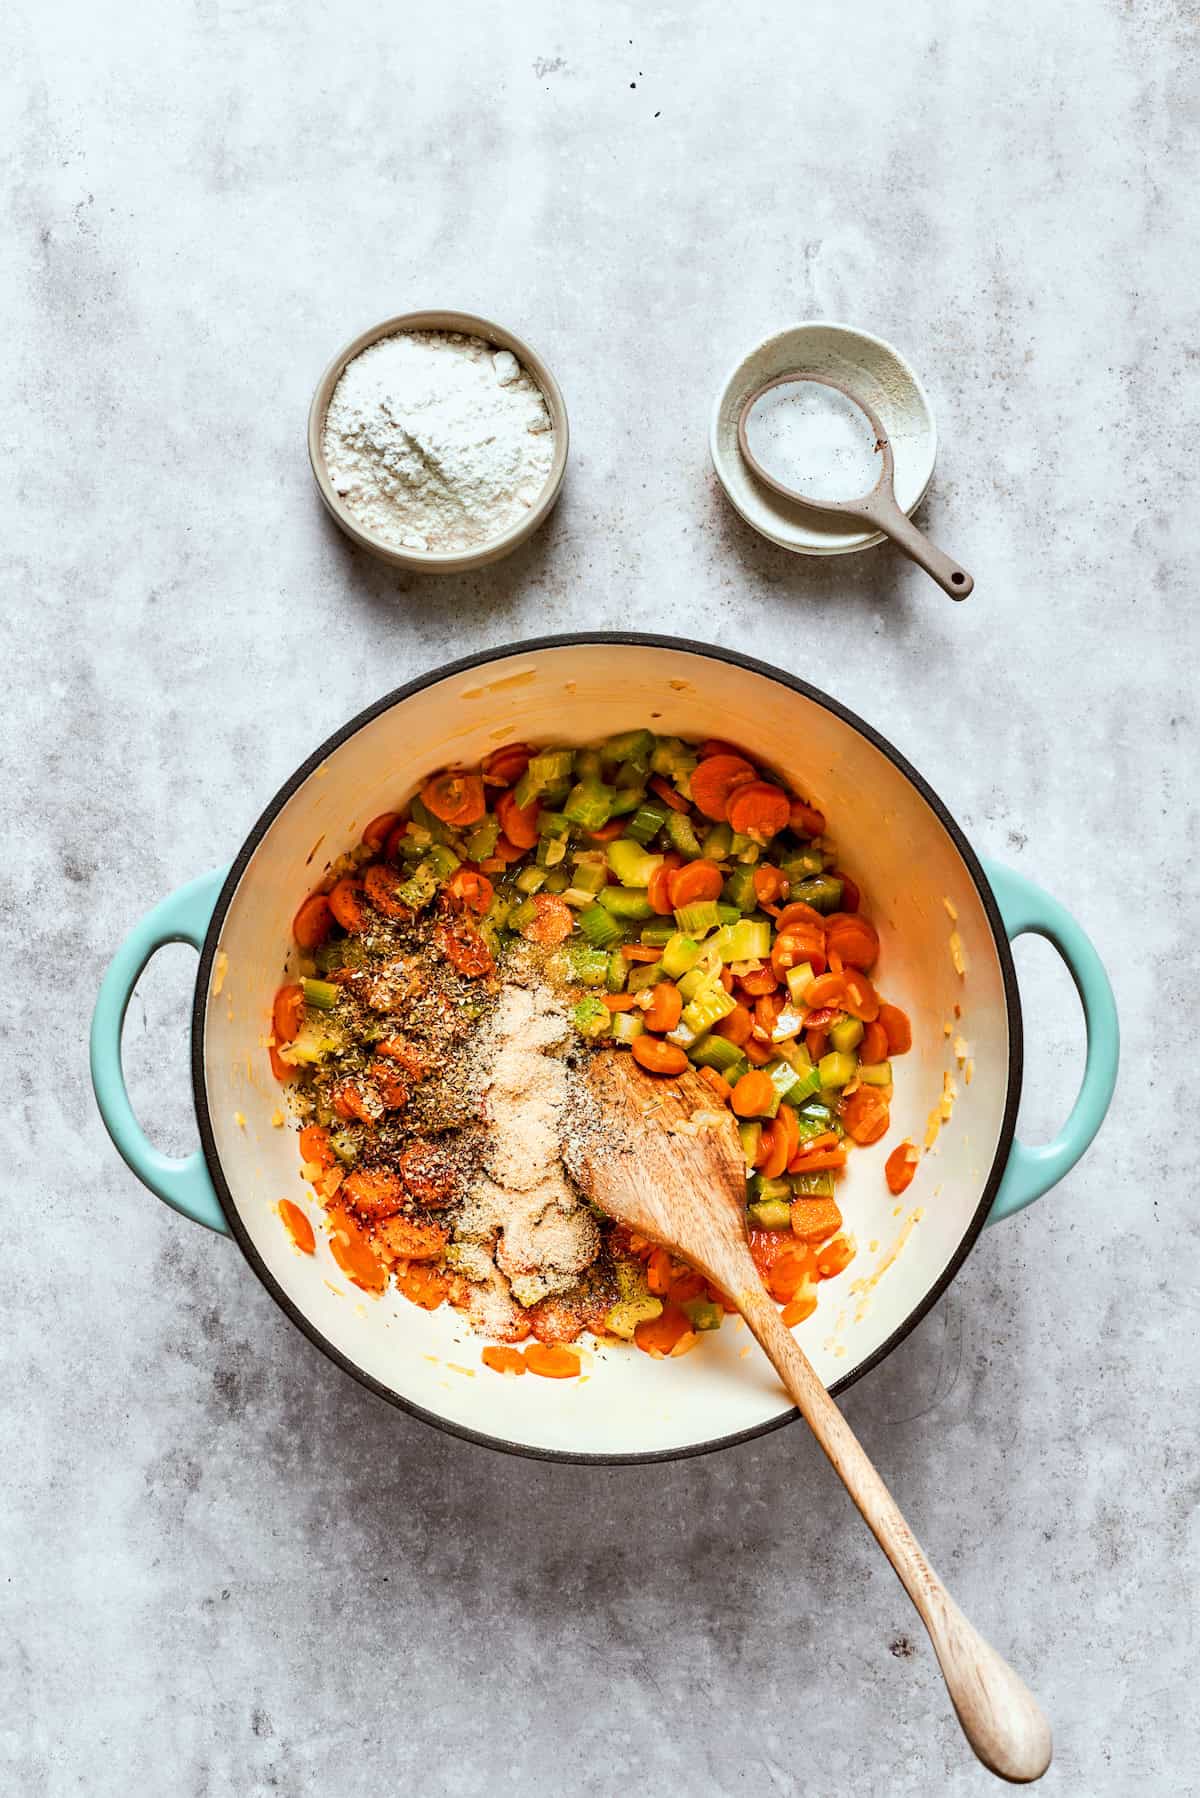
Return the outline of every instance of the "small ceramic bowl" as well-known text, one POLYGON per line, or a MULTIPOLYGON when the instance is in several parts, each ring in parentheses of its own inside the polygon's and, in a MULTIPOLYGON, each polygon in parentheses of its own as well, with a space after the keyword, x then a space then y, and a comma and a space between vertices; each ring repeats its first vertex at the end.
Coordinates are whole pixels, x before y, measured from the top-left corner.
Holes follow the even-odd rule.
POLYGON ((308 423, 308 446, 310 462, 321 499, 339 526, 355 543, 393 565, 421 571, 457 573, 488 564, 507 555, 536 531, 553 508, 561 489, 568 454, 569 430, 566 408, 558 383, 540 356, 512 332, 484 317, 455 311, 429 310, 398 315, 361 333, 338 353, 320 378, 310 409, 308 423), (321 441, 328 407, 338 381, 347 364, 373 343, 402 331, 454 332, 476 337, 512 353, 541 390, 554 430, 554 459, 542 494, 526 515, 502 535, 468 549, 440 552, 395 547, 370 534, 333 488, 321 441))
POLYGON ((732 370, 718 395, 710 426, 710 450, 714 469, 731 504, 747 522, 769 540, 795 553, 823 556, 851 553, 886 541, 883 533, 852 525, 834 512, 825 517, 794 504, 755 477, 740 453, 737 431, 741 409, 751 394, 780 375, 798 369, 825 374, 863 397, 878 415, 891 440, 895 461, 894 479, 897 502, 910 515, 925 495, 933 472, 937 446, 936 426, 928 399, 914 370, 890 343, 847 325, 828 321, 815 321, 782 329, 756 346, 732 370))

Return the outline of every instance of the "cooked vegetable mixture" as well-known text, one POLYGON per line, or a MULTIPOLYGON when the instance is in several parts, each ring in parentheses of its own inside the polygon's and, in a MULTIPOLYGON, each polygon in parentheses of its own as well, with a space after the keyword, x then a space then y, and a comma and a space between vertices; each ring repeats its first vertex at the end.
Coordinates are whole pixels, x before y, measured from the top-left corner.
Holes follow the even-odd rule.
MULTIPOLYGON (((535 979, 563 1000, 568 1041, 552 1049, 565 1069, 582 1067, 594 1047, 625 1046, 644 1069, 668 1081, 693 1066, 737 1119, 747 1166, 747 1221, 754 1262, 792 1326, 816 1310, 818 1281, 840 1274, 855 1254, 836 1197, 850 1146, 875 1144, 888 1131, 893 1059, 911 1047, 909 1018, 875 990, 879 938, 828 838, 823 814, 726 742, 691 744, 639 728, 587 748, 507 746, 477 766, 436 773, 404 809, 378 816, 298 910, 293 927, 302 975, 275 995, 270 1060, 276 1078, 293 1084, 303 1171, 321 1201, 332 1255, 353 1284, 377 1294, 393 1281, 418 1306, 456 1305, 503 1345, 483 1349, 484 1364, 499 1371, 570 1378, 582 1365, 568 1345, 586 1330, 659 1356, 684 1354, 733 1307, 686 1264, 607 1220, 554 1214, 558 1257, 536 1276, 487 1241, 488 1227, 465 1222, 488 1143, 487 1112, 471 1062, 471 1041, 493 1026, 499 997, 535 979)), ((910 1184, 919 1152, 905 1141, 886 1159, 886 1181, 894 1194, 910 1184)), ((317 1240, 305 1210, 285 1200, 279 1212, 299 1251, 316 1253, 317 1240)))

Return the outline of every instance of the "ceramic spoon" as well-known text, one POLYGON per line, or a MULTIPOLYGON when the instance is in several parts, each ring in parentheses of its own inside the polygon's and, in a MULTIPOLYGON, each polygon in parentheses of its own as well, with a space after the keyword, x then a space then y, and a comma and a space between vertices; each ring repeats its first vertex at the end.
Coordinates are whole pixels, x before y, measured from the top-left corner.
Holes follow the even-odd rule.
POLYGON ((573 1171, 581 1186, 609 1216, 678 1254, 722 1290, 743 1315, 888 1558, 927 1629, 962 1728, 979 1759, 998 1776, 1019 1783, 1036 1780, 1048 1769, 1052 1750, 1050 1730, 1036 1702, 1019 1677, 970 1624, 936 1577, 889 1491, 763 1287, 749 1251, 745 1221, 745 1162, 732 1116, 693 1072, 667 1082, 642 1072, 629 1056, 607 1051, 592 1058, 590 1078, 606 1123, 581 1150, 573 1171))

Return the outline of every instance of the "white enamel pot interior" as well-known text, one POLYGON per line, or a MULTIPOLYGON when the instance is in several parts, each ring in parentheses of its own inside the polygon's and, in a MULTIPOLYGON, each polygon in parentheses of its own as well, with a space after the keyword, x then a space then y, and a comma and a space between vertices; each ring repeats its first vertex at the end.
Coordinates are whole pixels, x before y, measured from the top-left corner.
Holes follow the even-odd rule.
POLYGON ((446 763, 475 761, 505 740, 586 742, 641 725, 696 740, 716 734, 743 745, 821 808, 881 937, 880 986, 913 1019, 913 1051, 897 1062, 891 1129, 883 1144, 854 1152, 839 1200, 859 1253, 841 1277, 821 1285, 819 1310, 797 1333, 820 1375, 835 1390, 881 1358, 920 1318, 958 1268, 985 1219, 1010 1145, 1020 1082, 1020 1015, 1008 944, 986 879, 966 840, 920 777, 875 733, 824 696, 778 671, 719 650, 666 639, 614 635, 533 642, 455 664, 390 696, 347 725, 295 775, 254 828, 219 899, 200 965, 192 1039, 197 1109, 206 1157, 232 1229, 256 1272, 295 1322, 334 1360, 387 1399, 450 1429, 504 1449, 543 1455, 612 1460, 672 1456, 720 1446, 784 1422, 795 1414, 745 1327, 733 1319, 684 1358, 660 1363, 631 1348, 606 1347, 587 1357, 587 1378, 560 1382, 497 1376, 479 1365, 480 1343, 450 1306, 427 1314, 393 1292, 375 1301, 348 1284, 330 1255, 314 1197, 301 1181, 295 1133, 271 1124, 281 1100, 264 1052, 272 995, 290 970, 292 914, 333 857, 353 845, 370 817, 403 804, 428 772, 446 763), (945 1026, 960 1005, 975 1072, 902 1201, 888 1194, 882 1167, 887 1151, 906 1135, 920 1143, 955 1060, 945 1026), (315 1259, 294 1250, 274 1208, 283 1196, 304 1204, 318 1227, 315 1259), (956 926, 965 952, 966 976, 955 971, 948 939, 956 926))

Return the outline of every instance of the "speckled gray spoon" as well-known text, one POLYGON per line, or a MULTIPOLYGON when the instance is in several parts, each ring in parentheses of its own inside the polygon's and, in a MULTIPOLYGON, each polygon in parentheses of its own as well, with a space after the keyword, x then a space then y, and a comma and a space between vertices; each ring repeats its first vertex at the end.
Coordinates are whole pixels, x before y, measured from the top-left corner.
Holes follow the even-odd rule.
POLYGON ((899 549, 932 577, 953 599, 964 600, 973 590, 973 578, 935 545, 911 522, 896 500, 894 485, 894 456, 888 436, 877 414, 859 395, 827 375, 798 370, 777 376, 751 393, 740 410, 737 431, 740 452, 756 478, 797 505, 813 512, 841 514, 884 533, 899 549), (863 416, 873 434, 873 452, 881 457, 877 480, 866 492, 855 493, 852 479, 850 498, 831 497, 817 491, 818 481, 796 486, 794 472, 786 469, 786 448, 771 434, 772 405, 775 419, 781 416, 781 401, 785 406, 793 396, 782 391, 805 383, 837 393, 863 416), (767 408, 760 404, 770 396, 767 408), (774 471, 766 464, 774 459, 774 471))

